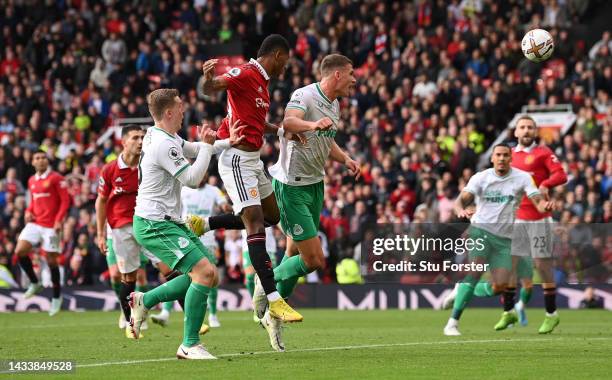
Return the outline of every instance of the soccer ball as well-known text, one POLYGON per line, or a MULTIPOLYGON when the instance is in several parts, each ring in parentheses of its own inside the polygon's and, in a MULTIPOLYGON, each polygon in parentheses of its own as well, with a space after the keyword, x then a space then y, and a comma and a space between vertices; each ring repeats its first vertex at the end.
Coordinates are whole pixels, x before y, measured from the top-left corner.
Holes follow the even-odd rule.
POLYGON ((542 29, 533 29, 526 33, 522 40, 521 46, 523 53, 527 59, 536 63, 545 61, 552 55, 554 48, 554 41, 550 33, 542 29))

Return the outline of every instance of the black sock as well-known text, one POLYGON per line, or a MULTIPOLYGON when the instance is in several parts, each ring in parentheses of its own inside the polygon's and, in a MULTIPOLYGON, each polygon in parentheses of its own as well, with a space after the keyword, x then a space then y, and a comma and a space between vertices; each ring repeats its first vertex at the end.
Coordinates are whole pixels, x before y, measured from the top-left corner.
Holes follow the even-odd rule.
MULTIPOLYGON (((164 276, 167 282, 173 279, 182 274, 180 271, 174 270, 164 276)), ((184 305, 184 298, 182 298, 177 300, 182 309, 185 310, 184 305)))
POLYGON ((245 229, 244 224, 240 216, 232 214, 223 214, 209 217, 208 221, 210 229, 214 230, 222 228, 232 230, 241 230, 245 229))
POLYGON ((52 266, 54 267, 50 267, 51 278, 53 290, 53 298, 59 298, 60 296, 61 285, 60 280, 60 274, 59 267, 57 266, 52 266))
POLYGON ((26 256, 19 257, 19 263, 21 267, 24 271, 28 277, 31 283, 35 284, 38 283, 38 279, 33 269, 32 262, 28 255, 24 255, 26 256))
POLYGON ((556 287, 552 287, 554 288, 549 288, 543 289, 544 293, 545 306, 546 312, 551 314, 555 312, 557 307, 556 306, 556 287))
POLYGON ((514 287, 507 287, 504 292, 504 311, 510 311, 514 308, 516 288, 514 287))
POLYGON ((131 311, 128 299, 131 293, 135 291, 135 286, 136 286, 135 282, 126 282, 122 281, 122 284, 120 294, 120 305, 123 311, 126 321, 130 321, 131 311))
POLYGON ((248 235, 247 241, 251 262, 258 275, 266 294, 273 293, 276 289, 274 278, 274 273, 272 269, 272 264, 269 255, 267 254, 265 242, 266 240, 266 236, 264 232, 248 235))
MULTIPOLYGON (((208 221, 210 230, 214 230, 222 228, 232 230, 244 230, 245 228, 244 224, 240 216, 232 214, 223 214, 209 217, 208 221)), ((278 221, 272 222, 264 219, 264 227, 269 227, 278 224, 278 221)))

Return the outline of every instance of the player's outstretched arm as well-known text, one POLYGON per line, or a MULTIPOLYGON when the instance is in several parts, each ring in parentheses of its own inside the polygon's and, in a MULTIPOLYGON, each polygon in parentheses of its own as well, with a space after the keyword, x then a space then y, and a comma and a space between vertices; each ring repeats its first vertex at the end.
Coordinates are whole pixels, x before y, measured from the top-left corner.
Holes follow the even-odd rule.
POLYGON ((529 197, 530 200, 534 205, 540 213, 545 213, 553 210, 554 205, 554 201, 549 201, 544 198, 544 196, 539 193, 535 193, 535 194, 529 197))
MULTIPOLYGON (((203 179, 207 171, 213 151, 213 147, 216 137, 216 133, 211 129, 207 127, 201 127, 199 130, 199 135, 202 142, 195 161, 191 164, 186 164, 176 178, 182 185, 192 188, 197 188, 203 179)), ((169 171, 173 169, 171 164, 169 168, 163 167, 169 171)), ((179 156, 177 160, 181 160, 179 156)))
POLYGON ((202 69, 204 78, 202 91, 206 95, 211 95, 216 92, 221 91, 227 89, 227 81, 224 76, 214 76, 215 69, 218 62, 218 59, 212 59, 204 62, 202 69))
POLYGON ((287 131, 293 133, 300 133, 319 130, 326 130, 333 126, 333 124, 330 118, 325 117, 315 122, 304 120, 305 111, 297 108, 288 108, 285 112, 283 123, 283 128, 287 131))
POLYGON ((475 198, 474 194, 470 192, 466 191, 462 191, 458 198, 456 200, 454 204, 454 210, 456 215, 460 218, 465 218, 470 219, 475 212, 473 205, 475 198))
POLYGON ((361 169, 358 163, 354 160, 345 152, 339 147, 335 141, 331 144, 330 157, 333 161, 341 163, 347 167, 351 175, 355 177, 357 181, 360 177, 361 173, 361 169))

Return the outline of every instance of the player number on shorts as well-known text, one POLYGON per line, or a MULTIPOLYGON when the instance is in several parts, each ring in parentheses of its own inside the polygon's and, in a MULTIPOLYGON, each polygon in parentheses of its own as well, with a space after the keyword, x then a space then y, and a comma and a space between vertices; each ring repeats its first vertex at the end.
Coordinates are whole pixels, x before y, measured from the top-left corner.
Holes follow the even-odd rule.
POLYGON ((534 248, 545 248, 546 246, 546 237, 544 236, 533 237, 534 243, 534 248))

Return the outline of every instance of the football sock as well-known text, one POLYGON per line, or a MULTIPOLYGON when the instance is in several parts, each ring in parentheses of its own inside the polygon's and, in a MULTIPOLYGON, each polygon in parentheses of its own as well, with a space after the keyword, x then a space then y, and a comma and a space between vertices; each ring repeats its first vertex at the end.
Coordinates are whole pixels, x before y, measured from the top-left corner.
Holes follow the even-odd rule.
POLYGON ((477 281, 472 275, 467 275, 464 279, 460 284, 457 291, 457 296, 455 297, 452 314, 451 316, 456 320, 459 320, 463 311, 466 307, 472 297, 474 293, 475 286, 477 281))
POLYGON ((273 297, 277 296, 275 283, 271 260, 266 251, 265 243, 266 237, 264 232, 248 235, 247 240, 250 260, 258 275, 266 295, 270 295, 274 294, 273 297))
POLYGON ((545 308, 547 313, 552 314, 556 311, 557 307, 556 306, 556 287, 554 283, 548 284, 543 284, 544 299, 545 303, 545 308))
POLYGON ((138 285, 138 283, 135 287, 135 291, 145 293, 148 289, 148 285, 146 284, 142 285, 138 285))
POLYGON ((531 287, 529 288, 522 287, 520 291, 520 302, 521 300, 523 304, 525 307, 530 300, 532 295, 532 289, 531 287))
POLYGON ((61 286, 60 271, 58 266, 51 266, 50 269, 51 278, 53 291, 53 298, 60 298, 61 286))
POLYGON ((25 256, 19 257, 19 262, 21 267, 24 271, 32 284, 36 284, 38 283, 38 279, 33 269, 32 262, 29 256, 25 256))
POLYGON ((208 305, 210 313, 211 314, 216 314, 217 310, 217 302, 218 288, 214 287, 215 288, 210 288, 208 299, 208 305))
MULTIPOLYGON (((232 230, 244 230, 245 228, 244 224, 240 216, 232 214, 223 214, 209 217, 208 222, 210 230, 214 230, 222 228, 232 230)), ((264 219, 264 226, 269 227, 277 224, 279 222, 274 223, 264 219)))
POLYGON ((173 308, 174 302, 175 301, 166 301, 168 302, 164 302, 162 306, 163 310, 166 310, 167 312, 171 312, 173 308))
POLYGON ((506 287, 506 288, 503 294, 504 306, 504 311, 509 312, 507 311, 511 311, 514 307, 515 301, 516 288, 514 287, 506 287))
POLYGON ((121 291, 121 282, 116 282, 111 280, 111 282, 110 283, 113 290, 116 294, 117 297, 120 301, 121 291))
POLYGON ((192 279, 187 274, 183 274, 145 293, 143 299, 144 306, 149 309, 162 302, 178 300, 184 298, 192 279))
POLYGON ((206 311, 207 299, 211 289, 207 286, 195 283, 191 283, 185 296, 184 336, 183 339, 183 345, 190 347, 200 343, 199 332, 202 325, 206 311))
POLYGON ((488 281, 481 281, 475 285, 474 291, 474 295, 478 297, 490 297, 494 295, 494 293, 493 289, 491 285, 488 281))
POLYGON ((122 281, 121 286, 120 296, 119 298, 121 307, 123 311, 125 317, 127 321, 130 321, 131 311, 128 299, 131 293, 135 291, 135 282, 126 282, 122 281))
POLYGON ((244 224, 240 216, 232 214, 223 214, 209 217, 208 222, 210 229, 214 230, 222 228, 233 230, 240 230, 245 229, 244 224))
MULTIPOLYGON (((165 276, 166 282, 170 281, 175 278, 181 275, 182 274, 180 271, 176 270, 172 270, 171 272, 166 274, 165 276)), ((181 298, 176 301, 179 303, 179 304, 182 310, 184 310, 184 297, 181 298)))
POLYGON ((283 258, 281 264, 274 269, 274 278, 277 283, 277 288, 281 297, 288 298, 293 291, 300 277, 304 276, 310 272, 300 254, 287 259, 283 258))
POLYGON ((254 283, 255 273, 248 273, 250 274, 246 274, 246 284, 245 284, 248 291, 252 298, 254 291, 254 283))

